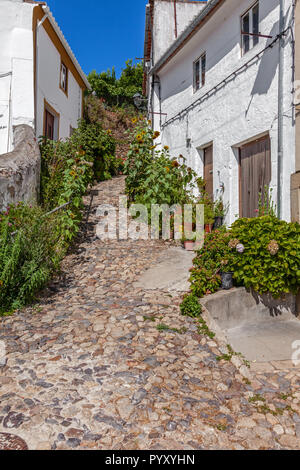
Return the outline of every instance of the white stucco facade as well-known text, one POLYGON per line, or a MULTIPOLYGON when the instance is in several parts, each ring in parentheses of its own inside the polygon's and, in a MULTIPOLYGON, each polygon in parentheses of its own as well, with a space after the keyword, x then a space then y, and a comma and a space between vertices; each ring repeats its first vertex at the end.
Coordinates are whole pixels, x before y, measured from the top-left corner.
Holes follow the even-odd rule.
MULTIPOLYGON (((184 155, 187 159, 187 164, 196 170, 199 175, 203 176, 203 150, 208 144, 213 144, 213 181, 215 198, 222 196, 225 203, 230 203, 226 223, 231 224, 239 214, 239 147, 243 144, 264 135, 270 135, 271 147, 272 177, 271 186, 275 203, 277 198, 278 124, 278 82, 279 40, 275 41, 272 48, 265 49, 274 39, 279 32, 279 0, 260 0, 259 5, 260 12, 259 29, 261 34, 270 35, 273 39, 261 38, 256 46, 243 56, 241 49, 241 17, 255 2, 251 0, 226 0, 180 50, 154 74, 155 85, 153 94, 149 94, 151 108, 155 112, 167 113, 167 116, 153 115, 154 128, 161 131, 161 145, 169 145, 172 156, 184 155), (193 84, 193 62, 206 52, 206 75, 205 86, 194 93, 193 84), (192 109, 186 111, 187 107, 198 100, 192 109), (255 58, 260 51, 264 51, 259 57, 255 58), (247 63, 248 67, 240 68, 247 63)), ((283 169, 281 177, 282 204, 281 217, 290 221, 290 178, 295 169, 295 136, 293 94, 293 54, 291 29, 285 35, 282 55, 284 59, 283 90, 283 122, 282 129, 283 151, 283 169)), ((285 0, 284 4, 285 28, 293 27, 293 0, 285 0)))
POLYGON ((70 136, 70 127, 76 128, 78 120, 82 117, 82 90, 69 69, 68 74, 68 94, 67 96, 59 86, 60 77, 61 57, 54 44, 53 44, 44 28, 39 28, 37 37, 38 37, 37 79, 37 135, 43 135, 44 105, 45 99, 59 116, 59 134, 55 136, 63 139, 70 136))
POLYGON ((0 0, 0 113, 0 154, 7 152, 12 150, 12 125, 23 124, 34 125, 34 92, 33 69, 33 46, 32 17, 33 5, 20 3, 19 1, 4 0, 0 0))
POLYGON ((88 87, 87 80, 54 19, 47 7, 32 3, 25 3, 21 0, 0 0, 0 155, 13 150, 12 128, 20 124, 26 124, 34 128, 37 137, 44 134, 45 102, 49 104, 59 117, 56 123, 56 137, 63 139, 70 136, 70 128, 76 128, 78 120, 82 117, 82 106, 83 90, 88 87), (68 92, 66 95, 59 86, 60 80, 61 54, 62 48, 77 72, 76 79, 71 70, 68 70, 68 92), (37 21, 36 30, 34 23, 34 12, 36 8, 40 8, 40 16, 37 21), (50 28, 53 33, 50 39, 49 32, 50 28), (52 41, 55 35, 57 41, 52 41), (60 48, 56 47, 59 42, 60 48))
POLYGON ((175 38, 175 29, 176 27, 178 37, 180 35, 192 20, 204 7, 206 3, 201 1, 192 3, 192 2, 186 3, 188 2, 178 1, 176 3, 176 12, 174 8, 174 0, 156 0, 154 3, 153 30, 153 39, 154 43, 153 52, 153 57, 154 63, 158 60, 173 42, 175 38))

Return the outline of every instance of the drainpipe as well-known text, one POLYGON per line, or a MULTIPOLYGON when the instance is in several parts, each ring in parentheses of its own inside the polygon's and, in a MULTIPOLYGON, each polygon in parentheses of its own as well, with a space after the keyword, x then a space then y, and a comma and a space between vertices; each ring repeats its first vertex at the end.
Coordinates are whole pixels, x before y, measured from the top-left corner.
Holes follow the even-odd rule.
POLYGON ((176 0, 174 0, 174 16, 175 32, 175 38, 176 40, 178 35, 177 24, 177 7, 176 0))
MULTIPOLYGON (((283 166, 283 96, 284 86, 283 82, 284 72, 284 36, 281 36, 279 40, 279 54, 278 77, 278 150, 277 173, 277 204, 278 218, 282 218, 282 188, 283 166)), ((279 34, 284 31, 284 0, 280 0, 279 34)))
POLYGON ((161 96, 161 83, 160 78, 157 74, 155 77, 156 82, 155 82, 158 86, 158 94, 159 104, 160 122, 160 131, 161 133, 162 123, 162 115, 161 96))
POLYGON ((36 68, 35 87, 35 116, 34 123, 35 133, 37 133, 37 109, 38 93, 39 73, 39 55, 38 36, 38 32, 40 28, 48 17, 49 15, 48 11, 46 10, 45 14, 42 19, 38 22, 36 29, 35 36, 36 52, 36 56, 35 60, 36 60, 35 66, 36 68))

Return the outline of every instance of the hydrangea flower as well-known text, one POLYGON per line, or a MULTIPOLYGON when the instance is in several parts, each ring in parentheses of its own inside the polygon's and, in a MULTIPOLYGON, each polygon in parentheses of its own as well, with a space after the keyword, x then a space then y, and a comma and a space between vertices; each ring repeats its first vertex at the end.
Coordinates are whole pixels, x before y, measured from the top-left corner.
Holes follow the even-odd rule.
POLYGON ((271 240, 267 247, 267 249, 270 253, 270 254, 274 256, 275 255, 277 254, 279 250, 279 246, 276 240, 271 240))
POLYGON ((240 253, 244 253, 245 249, 244 245, 240 243, 236 246, 236 249, 239 254, 240 253))

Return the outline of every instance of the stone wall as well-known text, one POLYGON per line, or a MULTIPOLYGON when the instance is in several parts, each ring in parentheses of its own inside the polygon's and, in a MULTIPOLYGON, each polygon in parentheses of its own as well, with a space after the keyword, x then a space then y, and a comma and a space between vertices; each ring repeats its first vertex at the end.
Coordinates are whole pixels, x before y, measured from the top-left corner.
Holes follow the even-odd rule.
POLYGON ((39 195, 41 158, 39 147, 35 137, 33 129, 27 125, 14 126, 14 150, 6 154, 0 155, 0 211, 5 210, 9 204, 16 203, 21 201, 36 203, 39 195))

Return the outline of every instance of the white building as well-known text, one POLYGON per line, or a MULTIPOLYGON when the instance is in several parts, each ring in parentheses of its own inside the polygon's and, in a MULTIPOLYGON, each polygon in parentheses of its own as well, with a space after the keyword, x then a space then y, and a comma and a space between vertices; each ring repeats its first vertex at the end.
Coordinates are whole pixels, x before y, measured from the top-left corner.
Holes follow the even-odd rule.
POLYGON ((72 129, 77 127, 78 119, 82 118, 84 92, 89 86, 87 79, 50 11, 44 2, 36 2, 28 0, 0 0, 0 154, 7 153, 13 149, 13 127, 20 124, 27 124, 34 128, 37 136, 46 135, 52 139, 65 138, 70 136, 72 129))
POLYGON ((153 127, 161 132, 161 145, 169 145, 172 157, 182 155, 187 158, 187 164, 196 170, 199 176, 204 176, 207 190, 217 199, 222 197, 225 204, 230 203, 226 222, 230 224, 239 216, 254 217, 258 204, 258 194, 268 184, 273 190, 273 198, 283 219, 290 220, 290 177, 295 171, 295 120, 293 100, 294 61, 293 40, 294 0, 211 0, 206 3, 175 0, 151 0, 147 8, 145 50, 147 78, 144 85, 149 98, 149 112, 153 119, 153 127), (177 21, 177 38, 173 26, 177 21))

